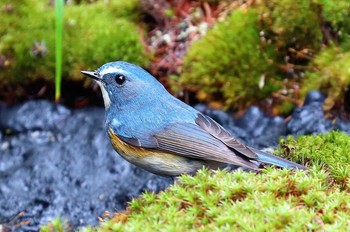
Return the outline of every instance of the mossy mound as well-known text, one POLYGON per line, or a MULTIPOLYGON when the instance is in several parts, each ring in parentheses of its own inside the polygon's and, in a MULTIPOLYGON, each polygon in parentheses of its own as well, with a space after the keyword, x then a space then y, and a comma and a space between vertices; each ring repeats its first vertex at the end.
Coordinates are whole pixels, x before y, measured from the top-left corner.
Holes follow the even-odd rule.
POLYGON ((332 36, 334 41, 341 44, 342 43, 349 41, 350 29, 350 2, 347 0, 332 1, 326 0, 313 0, 317 3, 321 5, 322 11, 322 15, 323 23, 327 30, 328 34, 324 34, 325 39, 329 40, 332 36))
MULTIPOLYGON (((137 1, 97 1, 91 4, 83 3, 79 5, 74 4, 66 5, 64 10, 63 49, 63 77, 69 79, 81 79, 80 69, 95 69, 104 63, 114 60, 124 60, 141 65, 145 65, 147 61, 144 48, 141 42, 137 27, 131 20, 136 18, 137 1)), ((19 1, 6 1, 1 2, 0 7, 1 13, 0 22, 2 26, 0 30, 0 54, 4 61, 0 70, 0 82, 7 83, 16 81, 23 82, 39 78, 50 80, 54 78, 55 50, 55 28, 54 7, 46 1, 35 1, 31 0, 19 1)))
POLYGON ((263 44, 260 42, 258 25, 258 16, 256 11, 252 9, 248 9, 247 11, 239 10, 234 11, 224 22, 220 22, 201 39, 193 44, 184 59, 184 64, 180 81, 186 85, 195 86, 198 92, 197 96, 202 100, 217 100, 222 97, 226 106, 239 107, 245 107, 253 101, 263 98, 272 92, 276 88, 270 80, 271 70, 272 69, 271 58, 274 54, 268 44, 263 44), (263 82, 263 86, 259 84, 263 82))
POLYGON ((301 136, 296 139, 290 136, 280 141, 280 152, 284 154, 284 157, 290 158, 292 160, 308 164, 308 166, 313 167, 317 170, 323 170, 319 172, 328 172, 331 183, 335 182, 339 185, 335 186, 345 190, 348 191, 350 187, 350 154, 349 150, 350 142, 350 136, 341 132, 334 131, 329 133, 315 136, 311 135, 309 136, 301 136))
POLYGON ((303 95, 304 95, 311 90, 320 90, 328 96, 324 109, 329 110, 335 106, 338 107, 343 103, 344 95, 350 84, 350 71, 347 67, 350 61, 350 1, 333 1, 319 0, 318 3, 322 5, 322 12, 324 39, 328 43, 313 59, 310 63, 303 79, 302 88, 303 95))
POLYGON ((187 176, 180 178, 180 183, 172 187, 168 190, 158 195, 150 194, 144 194, 142 198, 132 201, 126 215, 120 215, 102 225, 99 231, 153 231, 157 230, 174 231, 268 231, 283 230, 300 231, 330 229, 337 230, 346 229, 348 225, 350 207, 348 203, 350 195, 343 191, 327 188, 329 181, 327 174, 312 171, 308 174, 301 172, 293 172, 286 170, 276 170, 270 169, 259 175, 239 171, 231 173, 219 171, 214 174, 204 171, 199 172, 195 178, 187 176))
MULTIPOLYGON (((290 108, 291 104, 304 97, 299 92, 301 81, 313 60, 323 47, 333 44, 342 46, 349 40, 350 26, 350 5, 348 1, 305 0, 262 0, 243 9, 236 9, 222 22, 217 23, 207 34, 198 41, 193 43, 185 56, 179 80, 185 88, 196 91, 198 99, 213 103, 218 102, 228 108, 241 108, 271 96, 275 92, 276 104, 276 111, 280 112, 290 108)), ((317 89, 317 85, 312 89, 317 89)))
POLYGON ((350 196, 349 192, 350 176, 350 154, 348 150, 350 143, 350 136, 339 132, 331 132, 325 135, 311 136, 302 136, 296 139, 289 137, 281 141, 280 149, 286 157, 307 164, 309 171, 294 171, 283 169, 269 168, 258 174, 240 171, 230 172, 201 170, 194 176, 185 175, 180 177, 176 184, 159 194, 147 193, 131 202, 127 210, 117 214, 98 228, 85 228, 81 231, 224 231, 274 231, 278 230, 299 231, 345 231, 349 228, 350 212, 350 196))
POLYGON ((326 102, 325 109, 329 109, 333 107, 337 102, 342 102, 345 93, 347 89, 350 85, 350 69, 347 68, 350 62, 350 51, 345 51, 338 47, 333 46, 323 50, 313 61, 310 66, 311 66, 310 70, 306 73, 303 85, 303 90, 304 94, 311 90, 317 89, 320 90, 328 96, 326 102))
POLYGON ((313 1, 307 0, 263 0, 261 5, 259 5, 260 11, 260 17, 262 24, 262 28, 266 34, 267 39, 271 39, 282 56, 288 54, 290 49, 296 49, 297 52, 304 49, 318 50, 321 45, 322 36, 319 16, 320 6, 313 1))

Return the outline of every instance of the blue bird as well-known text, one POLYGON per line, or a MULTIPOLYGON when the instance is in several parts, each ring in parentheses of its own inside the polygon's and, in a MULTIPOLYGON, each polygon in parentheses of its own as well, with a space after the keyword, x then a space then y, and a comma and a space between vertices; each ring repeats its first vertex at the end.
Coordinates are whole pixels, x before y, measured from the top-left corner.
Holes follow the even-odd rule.
POLYGON ((106 112, 106 129, 114 149, 127 161, 158 175, 177 176, 186 173, 194 173, 203 166, 214 169, 230 164, 246 168, 253 171, 259 171, 263 162, 285 168, 305 170, 303 166, 247 146, 241 143, 225 129, 212 119, 174 97, 150 74, 140 67, 126 62, 118 61, 105 64, 95 71, 82 71, 82 73, 94 79, 101 88, 106 112))

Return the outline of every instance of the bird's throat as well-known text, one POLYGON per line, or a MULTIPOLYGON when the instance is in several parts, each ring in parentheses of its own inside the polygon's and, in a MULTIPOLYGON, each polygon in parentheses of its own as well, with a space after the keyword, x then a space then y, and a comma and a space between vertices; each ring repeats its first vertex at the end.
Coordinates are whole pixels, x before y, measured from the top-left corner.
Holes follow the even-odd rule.
POLYGON ((105 108, 108 109, 110 107, 111 103, 111 101, 107 91, 106 90, 103 84, 103 83, 96 82, 99 84, 102 94, 104 102, 105 108))

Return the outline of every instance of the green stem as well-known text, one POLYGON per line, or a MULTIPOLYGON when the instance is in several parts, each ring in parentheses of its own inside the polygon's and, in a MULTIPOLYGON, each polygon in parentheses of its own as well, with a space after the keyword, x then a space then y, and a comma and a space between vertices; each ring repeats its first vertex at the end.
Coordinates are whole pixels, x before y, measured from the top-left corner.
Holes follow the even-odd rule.
POLYGON ((59 102, 61 94, 61 89, 62 69, 62 42, 63 22, 63 16, 64 0, 55 0, 55 16, 56 20, 55 35, 56 40, 55 49, 56 62, 55 63, 55 102, 59 102))

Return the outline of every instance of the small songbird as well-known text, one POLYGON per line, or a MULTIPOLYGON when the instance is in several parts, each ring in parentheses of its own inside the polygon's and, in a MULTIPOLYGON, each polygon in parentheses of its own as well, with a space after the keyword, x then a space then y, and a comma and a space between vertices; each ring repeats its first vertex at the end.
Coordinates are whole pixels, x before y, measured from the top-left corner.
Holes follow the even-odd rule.
POLYGON ((140 67, 126 62, 118 61, 105 64, 95 71, 82 71, 82 73, 94 79, 101 88, 106 111, 106 129, 114 149, 127 161, 158 175, 177 176, 186 173, 192 174, 204 166, 213 169, 219 168, 228 163, 254 171, 260 170, 262 163, 275 165, 284 168, 305 170, 303 166, 256 149, 246 146, 240 142, 219 124, 212 119, 174 97, 150 74, 140 67))

